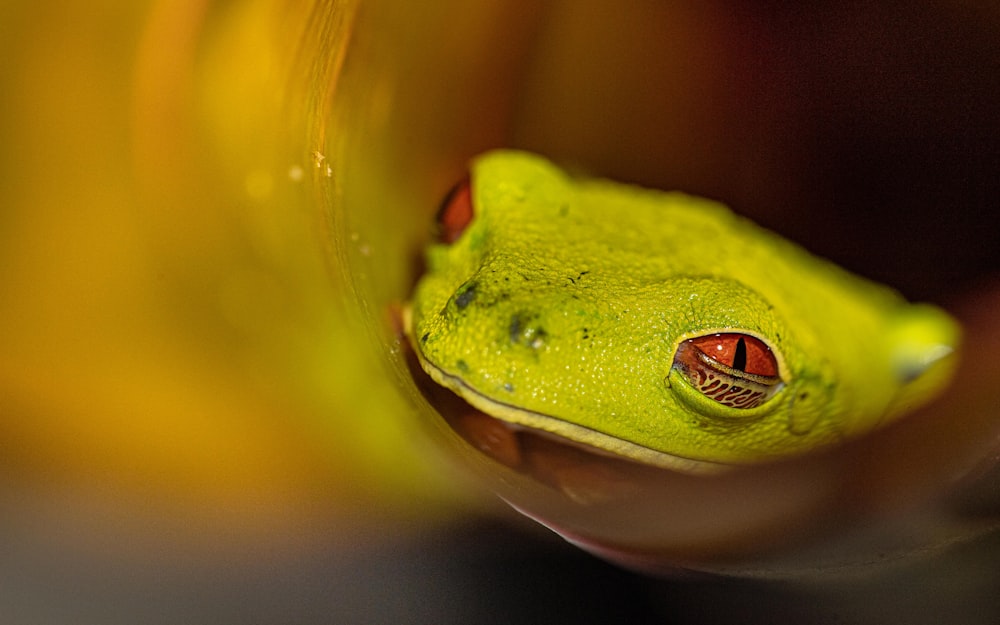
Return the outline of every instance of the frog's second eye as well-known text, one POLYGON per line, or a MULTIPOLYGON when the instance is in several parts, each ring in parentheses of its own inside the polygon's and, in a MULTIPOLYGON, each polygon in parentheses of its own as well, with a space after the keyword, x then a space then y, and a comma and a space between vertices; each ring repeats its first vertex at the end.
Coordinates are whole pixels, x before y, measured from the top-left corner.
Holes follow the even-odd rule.
POLYGON ((466 177, 452 189, 445 198, 437 214, 438 238, 443 243, 450 244, 456 241, 472 221, 474 216, 470 180, 466 177))
POLYGON ((697 391, 706 397, 726 406, 741 409, 755 408, 770 399, 782 386, 776 358, 770 347, 760 339, 751 335, 739 333, 716 333, 686 340, 679 345, 674 360, 673 367, 684 375, 697 391))

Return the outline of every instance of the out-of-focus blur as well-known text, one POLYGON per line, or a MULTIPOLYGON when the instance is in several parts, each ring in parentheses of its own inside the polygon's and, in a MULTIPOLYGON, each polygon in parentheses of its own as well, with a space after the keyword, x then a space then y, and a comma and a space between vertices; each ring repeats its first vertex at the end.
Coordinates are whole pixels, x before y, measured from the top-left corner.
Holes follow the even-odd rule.
POLYGON ((794 9, 769 3, 661 2, 405 2, 350 0, 102 0, 86 2, 13 0, 0 10, 0 622, 603 622, 726 622, 725 609, 740 610, 743 622, 886 621, 936 622, 962 605, 957 622, 996 622, 1000 550, 992 536, 893 576, 799 591, 752 582, 655 582, 588 557, 500 507, 454 456, 451 437, 410 382, 393 316, 412 284, 435 205, 474 153, 496 146, 526 147, 593 173, 714 197, 851 269, 957 310, 970 329, 966 385, 923 420, 932 424, 890 438, 894 445, 858 455, 858 472, 886 456, 888 469, 862 485, 896 514, 937 502, 925 525, 966 512, 988 529, 997 517, 995 451, 998 362, 984 346, 999 344, 996 319, 1000 178, 1000 13, 988 3, 946 2, 882 9, 825 2, 794 9), (897 483, 921 494, 891 500, 897 483))
MULTIPOLYGON (((17 4, 4 16, 3 289, 0 366, 4 483, 14 492, 5 503, 29 518, 40 499, 64 498, 81 527, 114 513, 122 523, 176 523, 190 538, 287 540, 298 531, 326 531, 330 522, 441 505, 454 498, 403 415, 412 409, 386 389, 392 385, 348 309, 350 294, 327 264, 322 217, 312 208, 320 157, 309 152, 303 126, 287 118, 302 113, 293 76, 309 8, 289 3, 91 3, 17 4)), ((331 32, 330 56, 340 55, 354 6, 342 6, 344 32, 331 32)))

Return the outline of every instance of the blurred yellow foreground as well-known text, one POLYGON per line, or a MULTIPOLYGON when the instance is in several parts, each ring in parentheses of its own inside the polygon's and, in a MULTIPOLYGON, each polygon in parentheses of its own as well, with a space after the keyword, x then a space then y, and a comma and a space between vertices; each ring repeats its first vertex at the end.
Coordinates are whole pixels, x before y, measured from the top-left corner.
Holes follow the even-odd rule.
POLYGON ((370 348, 389 311, 358 311, 335 255, 325 253, 325 238, 334 219, 312 208, 337 195, 342 165, 328 151, 344 140, 324 120, 307 118, 330 98, 356 9, 355 2, 103 2, 9 2, 0 7, 0 136, 0 500, 8 518, 19 524, 67 523, 78 537, 119 532, 202 541, 286 540, 335 527, 370 528, 377 520, 428 519, 459 500, 442 467, 406 416, 411 410, 370 348))

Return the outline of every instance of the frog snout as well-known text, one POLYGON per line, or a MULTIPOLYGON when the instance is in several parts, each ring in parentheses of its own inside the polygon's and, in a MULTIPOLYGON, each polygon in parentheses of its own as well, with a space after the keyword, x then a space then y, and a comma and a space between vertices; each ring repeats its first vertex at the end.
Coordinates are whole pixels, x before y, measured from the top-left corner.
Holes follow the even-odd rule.
POLYGON ((910 306, 903 311, 897 314, 892 323, 889 336, 892 366, 899 382, 904 385, 913 382, 954 359, 960 338, 960 328, 955 320, 939 308, 929 305, 919 304, 910 306))

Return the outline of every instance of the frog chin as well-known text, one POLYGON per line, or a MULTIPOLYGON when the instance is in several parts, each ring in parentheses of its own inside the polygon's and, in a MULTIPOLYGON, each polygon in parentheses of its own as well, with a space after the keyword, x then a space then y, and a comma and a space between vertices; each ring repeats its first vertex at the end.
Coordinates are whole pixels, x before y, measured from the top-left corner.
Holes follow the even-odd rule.
POLYGON ((507 429, 528 431, 557 441, 561 443, 581 448, 591 453, 687 474, 715 474, 734 468, 732 465, 674 455, 615 437, 599 431, 563 420, 556 416, 523 409, 491 398, 479 392, 457 377, 449 374, 421 358, 421 366, 435 382, 451 390, 478 413, 503 424, 507 429))

